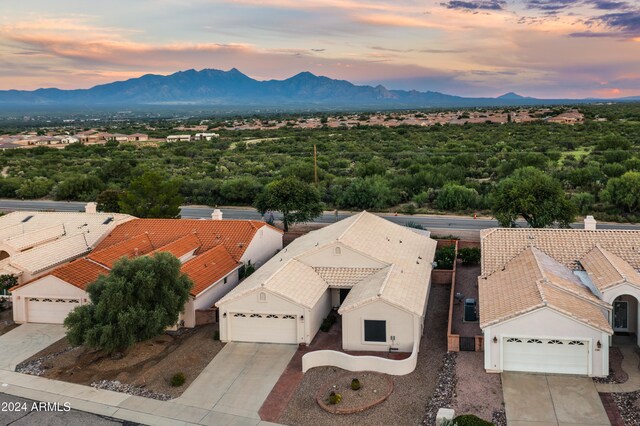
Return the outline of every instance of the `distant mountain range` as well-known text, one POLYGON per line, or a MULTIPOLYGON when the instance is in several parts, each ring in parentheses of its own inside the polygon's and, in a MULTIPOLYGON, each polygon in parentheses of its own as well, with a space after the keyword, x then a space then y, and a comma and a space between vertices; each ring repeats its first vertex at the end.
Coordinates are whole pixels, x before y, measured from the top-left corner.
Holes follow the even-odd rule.
MULTIPOLYGON (((307 108, 418 108, 441 107, 502 106, 582 103, 598 101, 594 99, 539 99, 521 96, 511 92, 495 98, 469 98, 428 91, 389 90, 382 86, 355 85, 345 80, 336 80, 304 72, 284 80, 259 81, 251 78, 234 68, 228 71, 212 69, 182 71, 167 76, 150 74, 137 78, 96 86, 89 89, 63 90, 53 88, 30 91, 8 90, 0 91, 0 107, 72 107, 175 106, 184 105, 203 106, 284 107, 307 108)), ((640 99, 636 98, 623 99, 629 101, 640 99)))

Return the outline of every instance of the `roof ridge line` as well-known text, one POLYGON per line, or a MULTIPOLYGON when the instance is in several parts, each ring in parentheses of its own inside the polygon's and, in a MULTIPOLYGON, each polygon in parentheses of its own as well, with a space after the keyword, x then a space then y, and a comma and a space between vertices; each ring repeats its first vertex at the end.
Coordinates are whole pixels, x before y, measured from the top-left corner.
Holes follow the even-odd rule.
POLYGON ((367 214, 366 210, 363 210, 363 211, 356 215, 356 219, 336 238, 337 241, 339 241, 345 236, 347 232, 351 230, 351 229, 362 217, 366 212, 367 214))
MULTIPOLYGON (((386 275, 380 288, 378 292, 377 291, 378 297, 381 297, 385 289, 388 282, 393 269, 395 265, 391 263, 389 267, 388 265, 389 270, 386 275)), ((385 269, 386 268, 382 268, 381 270, 385 269)), ((375 273, 379 273, 379 270, 378 272, 375 273)))
POLYGON ((79 259, 77 260, 84 259, 103 268, 104 268, 109 271, 112 269, 108 267, 108 266, 101 263, 87 256, 79 259))

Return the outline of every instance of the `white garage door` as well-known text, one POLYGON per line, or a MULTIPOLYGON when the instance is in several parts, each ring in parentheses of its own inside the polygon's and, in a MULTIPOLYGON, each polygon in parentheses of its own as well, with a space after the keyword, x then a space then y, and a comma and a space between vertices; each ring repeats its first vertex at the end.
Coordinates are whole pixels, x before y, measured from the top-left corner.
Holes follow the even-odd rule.
POLYGON ((31 298, 27 300, 27 322, 36 323, 62 324, 68 313, 78 306, 80 306, 80 299, 42 298, 31 298))
POLYGON ((256 342, 271 343, 284 343, 297 344, 297 325, 296 316, 290 315, 258 314, 230 313, 230 341, 256 342))
POLYGON ((543 339, 531 338, 505 338, 503 342, 503 371, 510 371, 587 375, 589 359, 589 342, 584 340, 543 339))

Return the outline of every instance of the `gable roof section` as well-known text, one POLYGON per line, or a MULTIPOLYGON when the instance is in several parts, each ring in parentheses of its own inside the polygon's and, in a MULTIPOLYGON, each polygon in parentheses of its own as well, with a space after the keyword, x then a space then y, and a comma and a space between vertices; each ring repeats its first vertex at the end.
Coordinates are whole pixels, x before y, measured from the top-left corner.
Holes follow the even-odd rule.
POLYGON ((100 275, 108 275, 110 269, 84 258, 81 258, 61 267, 55 269, 50 274, 83 290, 86 290, 87 286, 97 280, 100 275))
POLYGON ((379 268, 349 268, 327 267, 315 267, 314 270, 329 286, 337 288, 351 288, 362 280, 375 274, 381 269, 379 268))
POLYGON ((147 235, 148 234, 143 233, 132 238, 113 245, 107 248, 100 250, 96 250, 87 256, 88 258, 111 269, 116 261, 123 257, 131 258, 151 253, 154 249, 154 247, 147 235))
POLYGON ((345 299, 340 307, 339 312, 341 315, 347 312, 374 301, 378 299, 382 295, 385 286, 389 279, 393 266, 393 265, 379 270, 372 276, 362 282, 361 284, 354 286, 345 299))
POLYGON ((483 329, 541 308, 547 307, 569 316, 579 321, 608 333, 613 333, 603 310, 611 309, 610 305, 601 301, 591 293, 569 269, 538 249, 531 247, 523 251, 500 270, 486 277, 479 278, 479 301, 480 325, 483 329))
POLYGON ((235 261, 223 246, 217 246, 199 255, 182 265, 181 271, 189 276, 193 283, 193 287, 190 294, 196 296, 221 279, 239 266, 239 262, 235 261))
POLYGON ((4 240, 4 243, 12 247, 17 251, 21 251, 27 248, 39 245, 56 239, 64 235, 65 235, 65 228, 63 224, 57 224, 47 228, 39 229, 12 236, 4 240))
POLYGON ((593 249, 580 259, 580 263, 600 292, 625 282, 640 288, 640 274, 628 263, 621 258, 597 245, 593 249))
MULTIPOLYGON (((370 213, 364 212, 299 237, 218 302, 219 306, 264 286, 282 294, 292 301, 308 306, 310 299, 309 293, 319 296, 330 286, 326 279, 336 279, 338 272, 325 269, 305 267, 296 264, 294 272, 288 269, 291 260, 303 264, 307 255, 337 243, 375 259, 388 267, 393 264, 385 285, 376 297, 417 315, 422 315, 430 283, 431 263, 434 257, 436 245, 435 241, 370 213)), ((354 307, 369 300, 370 292, 355 292, 350 301, 354 307)), ((342 283, 351 282, 356 279, 354 268, 335 268, 344 270, 345 277, 342 283)), ((371 274, 354 284, 352 291, 359 286, 367 284, 376 274, 371 274)))
POLYGON ((146 232, 150 241, 154 247, 162 247, 180 238, 194 233, 202 244, 200 250, 206 251, 218 245, 223 245, 235 260, 239 261, 258 230, 264 227, 268 227, 282 233, 264 222, 257 221, 237 220, 150 219, 135 219, 116 227, 95 249, 100 250, 146 232))
POLYGON ((562 264, 572 269, 580 268, 579 260, 597 245, 622 259, 636 269, 640 269, 640 231, 628 230, 599 230, 565 229, 502 228, 494 228, 481 231, 482 265, 482 274, 487 275, 496 271, 528 247, 533 245, 543 251, 562 264))

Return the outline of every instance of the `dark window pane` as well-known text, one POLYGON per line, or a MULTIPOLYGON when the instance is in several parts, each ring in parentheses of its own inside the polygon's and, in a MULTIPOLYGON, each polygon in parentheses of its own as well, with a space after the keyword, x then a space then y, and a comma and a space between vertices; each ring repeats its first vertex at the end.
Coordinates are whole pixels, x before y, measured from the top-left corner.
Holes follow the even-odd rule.
POLYGON ((370 342, 386 342, 386 321, 376 320, 364 320, 365 334, 365 341, 370 342))

